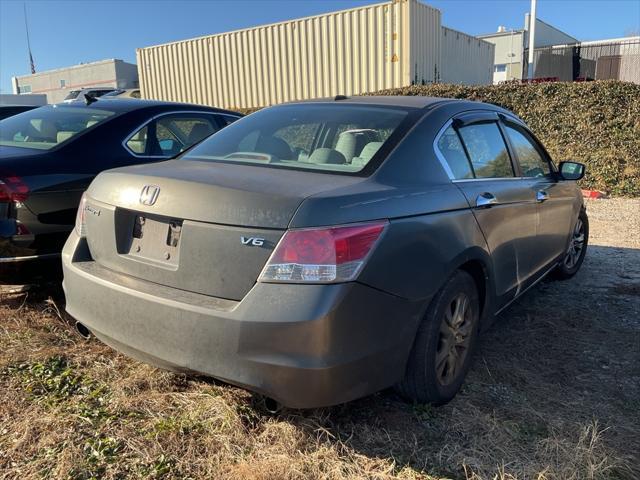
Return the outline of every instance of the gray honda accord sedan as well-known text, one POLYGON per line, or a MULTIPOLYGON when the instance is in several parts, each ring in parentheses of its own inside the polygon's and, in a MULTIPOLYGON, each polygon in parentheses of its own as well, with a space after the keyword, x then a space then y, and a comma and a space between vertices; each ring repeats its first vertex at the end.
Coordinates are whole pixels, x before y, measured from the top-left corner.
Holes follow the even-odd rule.
POLYGON ((569 279, 580 268, 587 249, 588 221, 577 181, 584 173, 584 166, 574 162, 553 163, 545 149, 518 116, 498 107, 477 102, 421 97, 340 97, 269 107, 235 122, 174 160, 115 169, 99 174, 83 197, 76 226, 63 251, 64 283, 68 311, 79 323, 80 330, 133 357, 170 370, 208 375, 259 393, 287 407, 308 408, 338 404, 393 386, 409 401, 441 404, 450 400, 460 388, 471 361, 479 332, 500 312, 547 274, 569 279))

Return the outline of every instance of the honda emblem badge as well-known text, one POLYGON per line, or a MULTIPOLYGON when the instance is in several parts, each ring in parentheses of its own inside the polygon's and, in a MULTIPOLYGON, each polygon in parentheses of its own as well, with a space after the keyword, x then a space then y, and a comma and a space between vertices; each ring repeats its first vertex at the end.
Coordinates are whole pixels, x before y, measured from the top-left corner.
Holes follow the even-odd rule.
POLYGON ((140 197, 140 203, 144 205, 150 206, 154 205, 158 197, 160 190, 159 186, 151 185, 145 185, 142 190, 140 197))

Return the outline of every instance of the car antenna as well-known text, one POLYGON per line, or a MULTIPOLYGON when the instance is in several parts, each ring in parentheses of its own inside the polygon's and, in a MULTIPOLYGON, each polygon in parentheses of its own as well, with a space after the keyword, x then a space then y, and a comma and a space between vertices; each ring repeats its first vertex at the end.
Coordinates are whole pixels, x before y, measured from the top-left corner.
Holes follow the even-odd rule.
POLYGON ((86 93, 85 92, 84 97, 85 105, 90 105, 98 100, 97 99, 97 98, 86 93))

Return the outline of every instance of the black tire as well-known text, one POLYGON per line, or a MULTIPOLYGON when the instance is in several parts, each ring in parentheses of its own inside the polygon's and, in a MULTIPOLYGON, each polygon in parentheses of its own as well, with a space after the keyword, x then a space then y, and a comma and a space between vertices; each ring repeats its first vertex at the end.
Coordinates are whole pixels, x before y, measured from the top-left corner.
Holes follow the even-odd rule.
POLYGON ((581 209, 580 213, 573 228, 567 251, 561 261, 555 269, 553 273, 554 278, 561 280, 569 279, 575 275, 579 270, 584 260, 588 246, 589 232, 589 226, 588 217, 585 209, 581 209))
POLYGON ((477 338, 480 314, 480 305, 477 287, 472 277, 466 272, 459 270, 452 275, 432 300, 418 329, 412 350, 409 357, 404 377, 396 386, 398 393, 409 401, 419 403, 428 403, 439 405, 446 403, 454 397, 461 387, 470 365, 477 338), (464 297, 468 301, 463 321, 456 330, 450 325, 455 314, 456 302, 460 302, 464 297), (457 360, 454 369, 450 368, 451 355, 457 360), (462 337, 467 344, 462 351, 459 341, 462 337), (445 364, 443 369, 443 354, 445 364), (463 329, 466 334, 462 335, 463 329))

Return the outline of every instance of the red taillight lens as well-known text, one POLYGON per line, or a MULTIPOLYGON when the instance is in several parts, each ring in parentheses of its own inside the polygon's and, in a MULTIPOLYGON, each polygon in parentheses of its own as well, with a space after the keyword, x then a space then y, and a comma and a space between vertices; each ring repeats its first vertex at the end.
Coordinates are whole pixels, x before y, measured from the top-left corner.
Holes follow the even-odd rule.
POLYGON ((370 252, 385 228, 388 222, 382 221, 371 223, 323 228, 292 230, 285 233, 260 276, 260 282, 288 282, 321 283, 343 282, 355 279, 370 252))
POLYGON ((20 177, 14 176, 0 178, 0 202, 23 202, 28 198, 29 190, 28 186, 24 183, 20 177))

